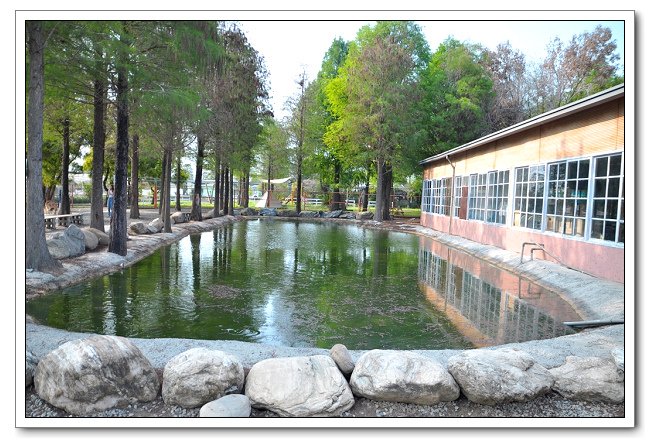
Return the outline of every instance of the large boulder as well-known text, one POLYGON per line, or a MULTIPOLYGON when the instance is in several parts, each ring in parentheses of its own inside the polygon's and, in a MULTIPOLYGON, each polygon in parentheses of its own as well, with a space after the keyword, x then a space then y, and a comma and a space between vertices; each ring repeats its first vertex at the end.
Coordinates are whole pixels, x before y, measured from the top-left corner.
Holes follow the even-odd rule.
POLYGON ((164 227, 164 223, 163 223, 162 219, 158 218, 153 219, 148 225, 151 229, 152 230, 156 230, 151 232, 152 233, 157 233, 161 232, 164 227))
POLYGON ((67 241, 59 235, 55 235, 54 237, 47 239, 46 243, 48 250, 52 256, 56 259, 60 259, 69 258, 71 254, 69 245, 67 241))
POLYGON ((326 211, 323 215, 323 218, 339 218, 340 216, 343 212, 343 210, 335 210, 327 212, 326 211))
POLYGON ((482 349, 466 351, 452 357, 448 360, 448 369, 460 387, 463 393, 470 401, 482 404, 491 405, 508 402, 521 402, 531 400, 550 391, 553 384, 553 377, 548 370, 539 364, 527 353, 518 349, 505 348, 492 350, 482 349))
POLYGON ((142 222, 134 222, 129 225, 129 231, 131 234, 138 235, 143 235, 148 233, 147 229, 147 225, 142 222))
POLYGON ((299 217, 304 218, 316 218, 320 217, 320 213, 317 211, 301 211, 299 215, 299 217))
POLYGON ((361 220, 372 220, 374 216, 373 212, 367 211, 363 211, 365 212, 358 212, 356 215, 356 219, 361 220))
POLYGON ((277 216, 277 210, 274 208, 262 208, 259 213, 260 216, 277 216))
POLYGON ((26 387, 30 386, 33 382, 33 379, 37 364, 38 364, 38 360, 35 355, 28 351, 26 351, 26 369, 25 373, 26 387))
POLYGON ((436 404, 444 401, 454 401, 460 396, 460 389, 445 367, 435 360, 410 352, 390 350, 371 350, 360 357, 355 367, 350 380, 350 384, 353 394, 375 400, 430 405, 436 404))
POLYGON ((255 209, 249 208, 248 207, 241 210, 240 215, 245 216, 257 216, 258 212, 255 209))
POLYGON ((83 228, 81 230, 84 235, 85 244, 85 248, 88 250, 93 250, 97 247, 99 243, 99 239, 97 235, 93 232, 92 233, 89 229, 83 228))
POLYGON ((66 240, 70 248, 70 256, 75 257, 84 254, 86 246, 84 234, 79 227, 74 224, 70 224, 63 233, 63 236, 66 240))
POLYGON ((335 362, 340 371, 347 377, 349 378, 353 371, 354 370, 355 364, 350 353, 345 345, 341 344, 335 344, 330 350, 330 355, 335 362))
POLYGON ((186 222, 185 215, 183 212, 177 211, 170 215, 172 216, 171 217, 172 223, 177 224, 186 222))
POLYGON ((340 219, 356 219, 356 214, 355 212, 347 211, 343 211, 339 216, 340 219))
POLYGON ((166 365, 163 372, 162 398, 166 403, 178 405, 187 408, 197 407, 231 393, 238 393, 243 389, 244 381, 244 371, 241 362, 235 357, 224 352, 200 347, 188 350, 172 358, 166 365))
POLYGON ((300 214, 296 211, 294 210, 284 209, 278 211, 278 216, 285 217, 298 217, 299 215, 300 214))
POLYGON ((115 407, 120 407, 140 401, 145 402, 154 400, 160 388, 160 382, 152 365, 136 346, 124 337, 99 335, 84 339, 67 342, 43 357, 38 364, 35 372, 34 381, 36 392, 41 398, 54 406, 76 415, 85 415, 115 407))
POLYGON ((265 359, 253 365, 246 379, 245 394, 249 397, 252 407, 270 410, 284 417, 321 417, 338 416, 343 412, 351 408, 354 404, 354 399, 348 384, 331 357, 324 355, 316 355, 307 357, 275 358, 265 359))
POLYGON ((552 389, 566 398, 583 401, 621 403, 624 399, 624 374, 617 366, 613 360, 596 357, 582 357, 568 356, 562 366, 550 370, 555 382, 552 389))
POLYGON ((201 407, 199 417, 243 418, 250 417, 251 411, 251 406, 249 398, 245 395, 239 394, 231 394, 207 403, 201 407))
POLYGON ((84 229, 94 234, 98 239, 98 244, 101 245, 106 246, 108 245, 110 241, 110 237, 106 233, 101 231, 97 229, 92 228, 88 227, 90 228, 84 229))

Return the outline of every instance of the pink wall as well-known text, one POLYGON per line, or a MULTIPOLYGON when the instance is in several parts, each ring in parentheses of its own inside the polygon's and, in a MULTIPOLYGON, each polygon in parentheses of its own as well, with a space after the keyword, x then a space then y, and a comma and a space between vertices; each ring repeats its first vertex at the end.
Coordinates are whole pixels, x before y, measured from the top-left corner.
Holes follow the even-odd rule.
MULTIPOLYGON (((559 259, 565 265, 598 277, 620 283, 624 283, 624 249, 620 247, 614 247, 557 236, 549 233, 541 233, 522 228, 514 228, 488 224, 477 221, 453 218, 452 223, 452 234, 483 244, 494 246, 520 254, 523 242, 535 242, 543 245, 548 252, 559 259)), ((449 233, 449 217, 440 215, 422 213, 420 219, 421 225, 443 232, 449 233)), ((540 251, 535 251, 535 258, 555 262, 555 260, 540 251)), ((527 246, 524 256, 524 260, 530 260, 530 246, 527 246)))

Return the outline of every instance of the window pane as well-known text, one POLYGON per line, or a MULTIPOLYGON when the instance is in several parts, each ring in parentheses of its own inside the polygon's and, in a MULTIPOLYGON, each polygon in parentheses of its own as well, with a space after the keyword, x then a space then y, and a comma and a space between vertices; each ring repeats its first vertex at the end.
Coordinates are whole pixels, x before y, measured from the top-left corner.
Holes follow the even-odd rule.
POLYGON ((608 170, 607 172, 608 164, 608 157, 602 157, 597 159, 596 160, 596 171, 595 176, 598 177, 602 177, 607 176, 608 170))
POLYGON ((575 222, 575 234, 577 235, 584 236, 585 232, 585 224, 586 220, 584 219, 576 219, 575 222))
POLYGON ((591 238, 602 239, 603 237, 603 221, 599 220, 592 220, 592 225, 591 238))
POLYGON ((555 205, 556 201, 553 199, 549 199, 547 202, 547 214, 555 214, 555 205))
POLYGON ((615 176, 620 175, 621 171, 621 163, 622 157, 619 155, 615 156, 611 156, 610 159, 609 175, 611 176, 615 176))
POLYGON ((588 178, 589 176, 589 169, 590 161, 588 160, 581 160, 579 166, 579 177, 582 178, 588 178))
POLYGON ((617 209, 618 201, 614 200, 609 200, 607 201, 606 210, 606 219, 617 219, 617 209))
POLYGON ((609 181, 608 188, 608 192, 607 196, 611 198, 618 198, 619 192, 619 182, 620 184, 619 178, 610 178, 609 181))
POLYGON ((558 176, 558 165, 556 164, 551 164, 549 167, 549 179, 552 180, 557 180, 558 176))
POLYGON ((578 190, 577 188, 578 197, 585 198, 587 197, 588 189, 588 180, 580 180, 582 181, 578 181, 578 190))
POLYGON ((606 189, 607 181, 606 179, 597 179, 595 182, 595 188, 594 197, 605 197, 606 193, 606 189))
POLYGON ((558 180, 562 180, 566 179, 566 165, 565 163, 561 163, 558 167, 558 180))
POLYGON ((610 241, 615 241, 616 226, 616 222, 605 222, 605 224, 604 239, 610 241))
POLYGON ((572 179, 573 177, 573 179, 577 178, 578 170, 578 162, 576 161, 572 161, 574 162, 569 162, 568 167, 568 173, 567 178, 572 179))
POLYGON ((582 217, 586 217, 587 204, 587 200, 578 200, 577 203, 577 211, 576 216, 582 217))
POLYGON ((618 242, 620 243, 624 243, 624 223, 620 223, 619 226, 618 242))
POLYGON ((592 216, 598 218, 604 218, 605 212, 605 200, 595 200, 594 202, 594 206, 592 216))

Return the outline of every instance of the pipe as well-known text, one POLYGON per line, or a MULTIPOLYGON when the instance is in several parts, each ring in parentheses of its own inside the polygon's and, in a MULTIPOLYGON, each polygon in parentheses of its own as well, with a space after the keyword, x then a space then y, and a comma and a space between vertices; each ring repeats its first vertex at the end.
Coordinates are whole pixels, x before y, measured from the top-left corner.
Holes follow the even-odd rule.
POLYGON ((444 156, 452 168, 451 189, 451 201, 449 209, 449 223, 448 234, 452 236, 452 226, 454 206, 455 196, 455 165, 451 163, 451 162, 448 156, 444 156))
POLYGON ((585 321, 567 322, 563 322, 564 325, 571 327, 582 328, 593 327, 597 327, 609 325, 624 324, 624 320, 620 319, 612 319, 608 320, 597 320, 585 321))

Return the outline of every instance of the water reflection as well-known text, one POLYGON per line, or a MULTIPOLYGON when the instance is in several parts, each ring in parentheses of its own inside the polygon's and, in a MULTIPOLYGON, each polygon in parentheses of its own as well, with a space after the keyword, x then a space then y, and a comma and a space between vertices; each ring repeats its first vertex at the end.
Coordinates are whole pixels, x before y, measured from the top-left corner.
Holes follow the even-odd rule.
POLYGON ((434 241, 422 238, 418 272, 421 288, 430 302, 439 310, 445 313, 463 335, 477 347, 552 338, 574 333, 561 322, 569 320, 580 320, 579 316, 569 304, 556 294, 528 281, 480 260, 466 253, 454 250, 434 241))
POLYGON ((60 291, 27 304, 28 313, 48 325, 69 330, 137 337, 168 337, 208 339, 230 339, 271 344, 328 348, 337 343, 343 343, 352 349, 394 348, 399 349, 433 349, 462 348, 560 335, 556 322, 573 319, 569 311, 558 306, 553 312, 545 293, 535 286, 508 278, 505 273, 431 241, 411 235, 321 223, 302 223, 272 220, 252 220, 185 238, 120 272, 60 291))

